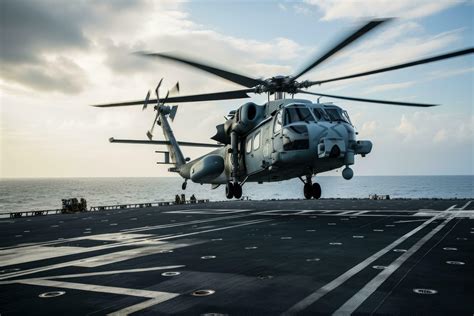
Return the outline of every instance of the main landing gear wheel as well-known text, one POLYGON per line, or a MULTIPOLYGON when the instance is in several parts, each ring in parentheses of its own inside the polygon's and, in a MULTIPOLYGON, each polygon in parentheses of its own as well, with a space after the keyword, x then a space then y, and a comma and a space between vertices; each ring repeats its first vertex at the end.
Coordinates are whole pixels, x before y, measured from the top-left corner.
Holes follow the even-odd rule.
POLYGON ((226 196, 228 199, 232 199, 234 195, 234 185, 230 182, 229 181, 226 185, 225 190, 226 196))
POLYGON ((315 199, 319 199, 321 196, 321 185, 320 187, 319 183, 313 183, 312 186, 312 197, 315 199))
POLYGON ((235 182, 233 185, 234 192, 234 196, 236 199, 240 199, 242 196, 242 187, 239 183, 235 182))
POLYGON ((311 199, 313 195, 313 188, 311 183, 305 183, 304 186, 304 195, 306 199, 311 199))
POLYGON ((187 182, 183 182, 182 186, 182 190, 186 190, 187 184, 187 182))

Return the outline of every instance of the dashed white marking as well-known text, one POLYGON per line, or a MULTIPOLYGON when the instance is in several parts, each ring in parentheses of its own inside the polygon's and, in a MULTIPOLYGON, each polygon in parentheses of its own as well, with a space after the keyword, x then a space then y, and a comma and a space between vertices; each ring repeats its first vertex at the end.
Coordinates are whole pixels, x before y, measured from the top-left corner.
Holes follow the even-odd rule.
MULTIPOLYGON (((376 253, 367 258, 338 277, 303 299, 294 305, 284 313, 290 315, 295 314, 303 310, 317 301, 328 293, 332 291, 344 283, 353 276, 361 271, 376 260, 387 253, 410 237, 412 236, 438 218, 439 217, 432 217, 420 225, 393 242, 376 253)), ((387 269, 382 272, 385 272, 389 269, 387 269)), ((444 214, 439 214, 440 216, 444 214)))
POLYGON ((447 264, 454 265, 465 265, 465 262, 457 261, 446 261, 447 264))
POLYGON ((415 220, 402 220, 396 221, 393 223, 397 224, 400 223, 404 223, 419 222, 424 221, 424 219, 419 219, 415 220))
POLYGON ((406 252, 408 251, 405 249, 393 249, 394 252, 403 252, 401 253, 406 252))
POLYGON ((458 249, 454 247, 444 247, 443 250, 448 251, 457 251, 458 249))
POLYGON ((214 259, 217 257, 213 255, 207 255, 205 256, 201 256, 201 259, 206 260, 210 259, 214 259))
POLYGON ((417 294, 428 295, 432 295, 437 293, 437 291, 432 289, 413 289, 413 292, 417 294))
MULTIPOLYGON (((386 279, 390 276, 410 257, 438 232, 445 227, 448 222, 454 218, 454 216, 450 216, 433 229, 412 246, 408 251, 404 253, 369 282, 365 286, 342 305, 339 309, 335 311, 333 315, 347 315, 351 314, 371 295, 375 292, 386 279)), ((428 221, 418 227, 425 225, 428 221)), ((439 217, 436 217, 431 219, 434 220, 439 217)))

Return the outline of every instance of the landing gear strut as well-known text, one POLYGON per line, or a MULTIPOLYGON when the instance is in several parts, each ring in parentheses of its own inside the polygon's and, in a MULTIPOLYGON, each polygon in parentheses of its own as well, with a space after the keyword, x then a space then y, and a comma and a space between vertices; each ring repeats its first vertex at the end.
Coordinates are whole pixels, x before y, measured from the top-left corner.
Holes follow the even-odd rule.
POLYGON ((240 199, 242 196, 242 185, 237 182, 231 183, 233 182, 228 182, 226 185, 225 190, 226 196, 228 199, 232 199, 234 196, 236 199, 240 199))
POLYGON ((304 197, 307 199, 312 199, 310 198, 319 199, 321 196, 321 186, 317 183, 312 183, 311 177, 307 177, 306 183, 303 179, 299 179, 304 182, 304 188, 303 193, 304 191, 304 197))

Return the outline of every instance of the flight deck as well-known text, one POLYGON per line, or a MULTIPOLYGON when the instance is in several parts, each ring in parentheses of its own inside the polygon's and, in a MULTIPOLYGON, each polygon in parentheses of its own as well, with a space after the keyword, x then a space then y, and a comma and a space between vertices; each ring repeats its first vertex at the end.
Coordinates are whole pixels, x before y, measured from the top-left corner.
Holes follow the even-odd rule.
POLYGON ((474 204, 469 200, 380 200, 322 199, 317 200, 230 201, 44 216, 0 220, 0 315, 316 315, 409 315, 474 315, 474 204))

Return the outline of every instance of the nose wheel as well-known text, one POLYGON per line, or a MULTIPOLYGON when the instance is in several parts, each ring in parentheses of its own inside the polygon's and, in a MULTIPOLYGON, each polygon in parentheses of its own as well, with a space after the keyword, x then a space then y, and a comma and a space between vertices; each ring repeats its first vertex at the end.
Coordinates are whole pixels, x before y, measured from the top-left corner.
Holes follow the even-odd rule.
POLYGON ((303 188, 304 197, 307 199, 312 199, 310 198, 318 199, 321 197, 321 193, 322 193, 321 187, 319 183, 312 183, 311 179, 310 178, 305 182, 300 178, 304 183, 304 190, 303 188))
POLYGON ((240 199, 242 196, 242 185, 237 182, 231 183, 233 182, 229 182, 226 184, 225 191, 226 196, 228 199, 232 199, 234 196, 236 199, 240 199))

